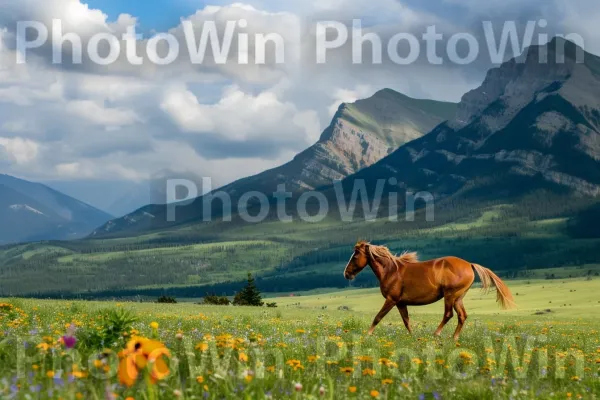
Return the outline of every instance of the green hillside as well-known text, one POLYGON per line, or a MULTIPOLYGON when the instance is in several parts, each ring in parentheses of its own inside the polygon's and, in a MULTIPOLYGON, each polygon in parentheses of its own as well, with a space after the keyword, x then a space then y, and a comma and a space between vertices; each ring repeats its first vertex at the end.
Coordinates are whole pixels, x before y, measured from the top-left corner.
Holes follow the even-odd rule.
MULTIPOLYGON (((418 251, 423 259, 455 255, 491 268, 506 278, 526 277, 548 279, 569 276, 562 273, 564 267, 572 267, 570 275, 584 277, 597 271, 595 267, 581 269, 600 260, 600 239, 593 235, 579 235, 574 209, 583 209, 585 202, 568 206, 547 193, 537 198, 526 199, 514 204, 478 203, 480 209, 467 202, 454 202, 451 207, 442 203, 437 208, 435 222, 426 222, 419 211, 415 222, 402 221, 394 222, 383 219, 372 222, 360 221, 345 223, 330 219, 317 223, 300 222, 288 223, 269 221, 259 224, 242 224, 238 221, 188 225, 173 230, 122 239, 100 239, 66 242, 48 242, 0 248, 0 291, 1 295, 109 297, 157 296, 165 292, 178 297, 197 298, 209 293, 230 294, 240 288, 248 271, 255 273, 259 287, 268 292, 295 292, 323 287, 343 288, 348 286, 341 273, 357 239, 365 239, 384 244, 397 252, 407 249, 418 251)), ((377 285, 372 276, 364 273, 352 285, 371 287, 377 285)))

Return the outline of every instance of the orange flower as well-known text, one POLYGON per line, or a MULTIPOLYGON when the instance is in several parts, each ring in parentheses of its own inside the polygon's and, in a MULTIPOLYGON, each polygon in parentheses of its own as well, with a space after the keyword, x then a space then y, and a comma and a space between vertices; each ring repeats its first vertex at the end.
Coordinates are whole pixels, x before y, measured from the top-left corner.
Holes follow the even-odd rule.
POLYGON ((357 391, 357 387, 355 386, 351 386, 348 388, 349 392, 354 393, 357 391))
POLYGON ((119 355, 120 359, 118 374, 119 381, 123 384, 129 387, 133 386, 139 375, 139 372, 145 368, 150 363, 152 367, 150 374, 153 383, 164 378, 169 375, 169 368, 164 358, 170 358, 170 353, 163 343, 145 338, 137 337, 129 341, 126 348, 119 355))
POLYGON ((370 376, 374 376, 376 373, 376 371, 372 369, 367 368, 362 371, 363 376, 370 375, 370 376))
POLYGON ((372 390, 370 393, 371 397, 375 398, 379 397, 379 392, 376 390, 372 390))

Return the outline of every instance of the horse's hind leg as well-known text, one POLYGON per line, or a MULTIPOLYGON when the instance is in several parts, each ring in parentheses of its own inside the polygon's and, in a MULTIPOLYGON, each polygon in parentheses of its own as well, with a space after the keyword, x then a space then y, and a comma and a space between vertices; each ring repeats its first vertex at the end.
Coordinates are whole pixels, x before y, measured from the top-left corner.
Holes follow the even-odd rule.
POLYGON ((440 336, 441 332, 444 327, 453 316, 453 307, 454 297, 452 296, 445 296, 444 301, 444 315, 442 321, 437 329, 434 334, 436 336, 440 336))
POLYGON ((457 313, 458 319, 458 324, 455 331, 454 336, 454 341, 458 340, 461 331, 467 318, 467 313, 464 306, 463 302, 464 294, 454 303, 454 308, 457 313))

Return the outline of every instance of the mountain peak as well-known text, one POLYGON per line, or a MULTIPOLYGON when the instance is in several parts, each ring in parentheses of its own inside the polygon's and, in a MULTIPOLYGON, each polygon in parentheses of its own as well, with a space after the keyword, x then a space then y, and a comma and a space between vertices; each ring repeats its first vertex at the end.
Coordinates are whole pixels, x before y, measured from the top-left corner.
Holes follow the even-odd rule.
POLYGON ((546 45, 531 48, 525 63, 513 59, 489 71, 481 86, 463 96, 455 119, 439 126, 428 134, 402 147, 373 166, 365 169, 349 179, 361 178, 371 181, 393 177, 404 187, 414 191, 427 190, 438 198, 466 192, 493 193, 497 195, 519 195, 540 188, 591 196, 600 196, 600 77, 599 58, 588 53, 584 54, 585 64, 574 58, 582 49, 574 43, 558 38, 546 45), (548 63, 539 62, 539 57, 547 51, 548 63), (564 44, 565 54, 564 62, 554 56, 561 53, 564 44))

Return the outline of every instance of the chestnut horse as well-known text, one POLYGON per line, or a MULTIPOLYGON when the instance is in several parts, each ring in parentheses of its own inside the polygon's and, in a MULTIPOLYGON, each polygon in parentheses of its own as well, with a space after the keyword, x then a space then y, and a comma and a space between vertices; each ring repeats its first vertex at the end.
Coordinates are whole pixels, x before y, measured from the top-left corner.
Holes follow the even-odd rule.
POLYGON ((381 293, 386 300, 381 310, 375 318, 368 332, 370 336, 377 325, 394 306, 398 308, 408 332, 412 334, 407 306, 418 306, 431 304, 444 298, 444 313, 442 321, 433 335, 439 336, 443 328, 452 317, 454 308, 458 316, 458 324, 453 338, 457 341, 467 316, 462 300, 475 280, 475 271, 481 279, 483 290, 488 290, 493 283, 497 291, 497 301, 502 308, 506 309, 516 305, 508 288, 497 275, 490 270, 477 264, 473 264, 456 257, 446 257, 419 263, 417 253, 404 253, 399 256, 394 256, 387 247, 373 245, 367 242, 361 241, 355 245, 354 252, 344 271, 344 278, 351 280, 369 264, 380 283, 381 293))

